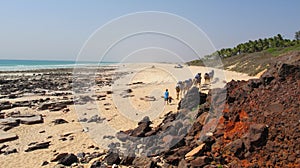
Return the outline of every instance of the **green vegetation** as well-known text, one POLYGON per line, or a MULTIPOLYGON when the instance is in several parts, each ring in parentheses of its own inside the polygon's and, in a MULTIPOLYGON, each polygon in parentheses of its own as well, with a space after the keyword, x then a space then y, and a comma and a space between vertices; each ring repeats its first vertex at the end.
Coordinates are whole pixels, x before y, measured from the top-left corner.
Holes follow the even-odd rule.
POLYGON ((268 52, 274 56, 278 56, 291 51, 300 51, 300 43, 297 44, 293 46, 282 48, 271 48, 265 51, 268 52))
POLYGON ((216 51, 216 52, 201 59, 188 62, 189 65, 214 67, 245 73, 252 76, 256 75, 260 72, 268 68, 273 61, 276 61, 276 58, 282 55, 292 52, 300 52, 300 31, 295 33, 295 40, 283 39, 280 34, 271 38, 260 39, 240 44, 233 48, 227 48, 216 51), (221 59, 220 63, 215 63, 218 62, 214 58, 219 55, 221 59))
MULTIPOLYGON (((253 40, 249 40, 249 42, 239 44, 233 48, 225 48, 217 51, 218 55, 222 58, 223 58, 240 55, 241 54, 246 54, 264 51, 265 50, 276 50, 281 49, 287 47, 295 46, 295 45, 299 44, 299 40, 295 40, 283 39, 282 35, 278 34, 278 35, 271 38, 260 39, 252 41, 253 40)), ((299 33, 299 37, 300 39, 300 35, 299 33)))

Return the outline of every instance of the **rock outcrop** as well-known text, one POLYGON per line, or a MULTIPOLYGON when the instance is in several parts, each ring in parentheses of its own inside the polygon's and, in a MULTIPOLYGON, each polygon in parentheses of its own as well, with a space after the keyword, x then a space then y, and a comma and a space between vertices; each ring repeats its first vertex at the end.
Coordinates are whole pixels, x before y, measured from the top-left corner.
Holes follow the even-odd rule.
MULTIPOLYGON (((224 89, 213 89, 209 91, 208 95, 200 94, 192 88, 181 102, 178 113, 170 113, 166 114, 164 119, 158 127, 152 128, 151 122, 145 119, 140 122, 136 129, 119 132, 116 137, 123 142, 122 147, 131 153, 137 153, 148 156, 148 160, 140 162, 144 165, 170 165, 177 167, 212 167, 220 165, 225 165, 231 167, 300 167, 300 134, 299 130, 300 122, 299 114, 300 104, 300 68, 299 64, 291 64, 279 63, 263 74, 261 78, 247 81, 232 81, 228 83, 224 89), (195 109, 195 105, 200 106, 195 115, 190 115, 195 109), (205 96, 205 100, 201 99, 205 96), (158 160, 154 158, 161 158, 158 160)), ((130 163, 134 166, 140 166, 134 161, 139 159, 133 154, 130 163)))

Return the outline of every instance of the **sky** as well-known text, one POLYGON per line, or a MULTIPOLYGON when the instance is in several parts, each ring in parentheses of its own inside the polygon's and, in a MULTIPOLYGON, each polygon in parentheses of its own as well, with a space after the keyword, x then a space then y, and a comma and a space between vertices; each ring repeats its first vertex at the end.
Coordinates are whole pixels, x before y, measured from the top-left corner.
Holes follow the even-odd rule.
MULTIPOLYGON (((243 1, 237 0, 212 0, 208 1, 200 0, 188 0, 184 1, 174 0, 153 0, 149 1, 127 0, 118 1, 114 0, 42 0, 11 0, 7 1, 0 1, 0 59, 19 59, 42 60, 76 60, 89 38, 95 31, 109 23, 114 19, 126 15, 137 12, 150 11, 157 11, 169 13, 182 17, 199 27, 216 49, 231 47, 243 42, 260 38, 270 37, 280 33, 285 38, 293 39, 295 32, 300 30, 300 12, 299 8, 300 4, 300 0, 247 0, 243 1)), ((159 49, 159 46, 142 46, 140 54, 146 55, 148 49, 151 56, 155 55, 154 50, 166 55, 172 55, 172 49, 159 49)), ((126 25, 118 27, 122 30, 126 25)), ((116 57, 110 61, 117 61, 116 57)), ((136 52, 132 50, 131 55, 136 52)), ((144 20, 145 23, 150 20, 144 20)), ((168 23, 167 19, 164 23, 168 23)))

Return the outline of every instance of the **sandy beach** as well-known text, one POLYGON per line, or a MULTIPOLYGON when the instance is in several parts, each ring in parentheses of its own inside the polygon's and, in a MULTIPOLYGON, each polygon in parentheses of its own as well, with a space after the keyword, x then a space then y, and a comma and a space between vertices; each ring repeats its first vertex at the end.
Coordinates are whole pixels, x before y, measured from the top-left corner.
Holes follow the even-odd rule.
MULTIPOLYGON (((60 153, 72 153, 76 155, 79 153, 90 153, 90 159, 85 163, 74 164, 73 167, 89 167, 96 158, 103 157, 108 148, 109 143, 117 141, 114 137, 117 131, 135 128, 140 120, 148 115, 154 126, 159 124, 165 114, 171 111, 176 113, 179 100, 176 99, 175 85, 180 80, 193 79, 196 73, 201 72, 202 76, 213 69, 207 67, 185 66, 182 68, 174 68, 175 64, 146 63, 144 64, 123 64, 106 68, 98 68, 97 73, 90 77, 82 77, 82 80, 89 81, 96 81, 96 84, 90 88, 91 92, 86 92, 82 94, 74 93, 71 83, 73 75, 72 70, 66 70, 64 73, 59 70, 51 70, 47 76, 45 72, 29 72, 24 75, 20 72, 16 73, 2 73, 0 77, 2 90, 1 97, 1 123, 2 135, 10 133, 18 136, 9 140, 5 140, 0 143, 1 151, 9 151, 0 155, 1 167, 41 167, 44 162, 44 167, 54 167, 58 163, 50 161, 60 153), (21 118, 25 114, 27 115, 42 116, 42 121, 32 122, 22 122, 15 125, 9 125, 5 119, 17 117, 21 118), (174 99, 171 104, 165 105, 163 96, 165 89, 169 89, 170 94, 174 99), (38 149, 26 152, 28 148, 42 142, 50 142, 48 146, 43 149, 38 149), (5 91, 10 93, 5 95, 5 91), (97 155, 95 158, 92 154, 97 155)), ((233 80, 247 80, 254 77, 239 73, 215 69, 215 81, 204 87, 199 90, 207 94, 208 89, 223 87, 226 82, 233 80)))

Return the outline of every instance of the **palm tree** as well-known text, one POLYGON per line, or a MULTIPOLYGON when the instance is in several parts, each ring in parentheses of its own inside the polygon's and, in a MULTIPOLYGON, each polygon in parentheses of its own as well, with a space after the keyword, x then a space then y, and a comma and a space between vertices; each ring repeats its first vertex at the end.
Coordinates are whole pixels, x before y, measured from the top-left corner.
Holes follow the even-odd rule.
POLYGON ((295 34, 295 38, 298 42, 300 39, 300 31, 297 31, 295 34))
POLYGON ((266 37, 263 41, 263 50, 265 50, 269 48, 270 46, 269 41, 266 37))
POLYGON ((277 37, 279 41, 283 41, 283 38, 281 34, 277 34, 277 37))

